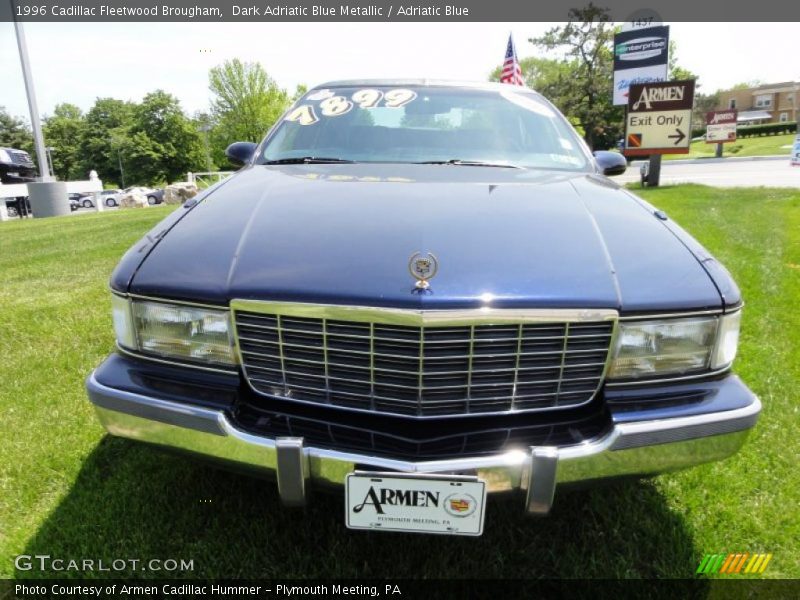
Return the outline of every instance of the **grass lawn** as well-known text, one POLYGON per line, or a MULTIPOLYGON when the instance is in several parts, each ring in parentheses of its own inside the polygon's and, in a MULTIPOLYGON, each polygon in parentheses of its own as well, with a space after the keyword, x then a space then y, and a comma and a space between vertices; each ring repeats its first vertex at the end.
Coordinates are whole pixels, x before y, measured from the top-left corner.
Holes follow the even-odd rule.
MULTIPOLYGON (((735 142, 723 144, 723 157, 741 157, 785 155, 788 161, 792 149, 784 146, 791 146, 795 138, 795 134, 783 134, 785 135, 764 136, 739 139, 735 142)), ((702 140, 692 142, 689 154, 682 154, 664 155, 664 160, 707 158, 715 158, 716 144, 709 144, 702 140)))
MULTIPOLYGON (((741 286, 747 302, 737 371, 765 403, 761 419, 743 452, 727 461, 645 481, 630 481, 592 490, 557 493, 553 515, 539 520, 523 517, 521 499, 489 501, 485 536, 477 539, 349 532, 343 524, 343 495, 316 494, 306 511, 281 509, 274 484, 220 471, 128 441, 104 436, 83 389, 84 378, 113 348, 107 277, 123 252, 171 209, 166 207, 0 224, 0 355, 4 359, 0 381, 0 576, 43 577, 49 573, 15 570, 13 557, 20 554, 73 558, 193 559, 195 577, 450 577, 479 578, 692 577, 703 553, 768 552, 775 554, 764 577, 800 577, 800 438, 797 434, 800 386, 800 194, 797 190, 724 189, 682 186, 647 190, 641 193, 688 229, 729 267, 741 286)), ((159 573, 125 572, 118 574, 142 577, 159 573)))

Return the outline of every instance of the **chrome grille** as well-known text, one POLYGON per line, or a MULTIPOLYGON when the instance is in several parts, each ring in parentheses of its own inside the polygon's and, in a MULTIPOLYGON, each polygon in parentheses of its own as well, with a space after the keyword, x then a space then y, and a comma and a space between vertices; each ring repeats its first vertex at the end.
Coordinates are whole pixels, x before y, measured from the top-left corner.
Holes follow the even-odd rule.
MULTIPOLYGON (((361 315, 357 319, 306 316, 310 310, 291 311, 291 304, 288 312, 266 312, 234 309, 237 339, 244 372, 254 391, 287 399, 382 413, 429 417, 564 408, 584 404, 592 398, 602 383, 615 321, 609 318, 525 322, 509 322, 506 317, 495 323, 476 312, 475 324, 461 317, 442 324, 403 325, 396 317, 371 320, 361 315)), ((410 319, 424 319, 421 313, 409 311, 410 319)), ((342 309, 334 317, 349 316, 342 309)))
POLYGON ((18 164, 25 165, 34 166, 29 154, 25 152, 16 150, 9 150, 8 153, 10 157, 13 164, 18 164))

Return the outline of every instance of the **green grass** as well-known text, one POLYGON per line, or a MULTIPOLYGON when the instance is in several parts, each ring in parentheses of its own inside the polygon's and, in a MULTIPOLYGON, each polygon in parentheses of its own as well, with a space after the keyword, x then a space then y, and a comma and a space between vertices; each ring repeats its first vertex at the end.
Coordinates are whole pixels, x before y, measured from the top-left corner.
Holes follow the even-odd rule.
POLYGON ((134 443, 104 435, 84 394, 83 379, 113 347, 106 280, 122 253, 171 209, 167 207, 0 224, 0 355, 3 361, 0 383, 0 576, 45 576, 53 573, 15 572, 12 557, 22 553, 74 558, 181 558, 194 560, 194 577, 631 577, 691 577, 702 554, 738 551, 774 553, 766 577, 800 577, 800 491, 798 426, 800 383, 800 191, 724 189, 682 186, 647 190, 642 194, 688 229, 726 264, 741 285, 747 302, 737 371, 765 403, 761 420, 742 452, 729 460, 645 481, 630 481, 584 491, 558 492, 552 516, 539 520, 523 517, 520 498, 489 501, 485 536, 478 539, 350 532, 343 525, 343 495, 317 493, 306 511, 281 509, 274 484, 220 471, 134 443))
MULTIPOLYGON (((745 157, 762 156, 785 155, 788 159, 791 153, 791 148, 785 148, 792 144, 795 138, 795 134, 783 134, 785 135, 764 136, 739 139, 735 142, 723 144, 723 157, 745 157)), ((665 160, 708 158, 715 158, 716 144, 710 144, 701 139, 691 143, 689 154, 680 154, 664 155, 665 160)))

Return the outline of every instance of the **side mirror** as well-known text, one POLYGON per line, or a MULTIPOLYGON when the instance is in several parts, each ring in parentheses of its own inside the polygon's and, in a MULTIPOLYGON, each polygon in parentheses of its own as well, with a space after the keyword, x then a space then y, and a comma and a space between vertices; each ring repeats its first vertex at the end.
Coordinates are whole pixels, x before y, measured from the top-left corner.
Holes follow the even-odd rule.
POLYGON ((239 165, 243 165, 247 163, 252 159, 257 147, 257 144, 252 142, 234 142, 226 148, 225 152, 228 159, 232 162, 239 165))
POLYGON ((614 176, 623 174, 627 168, 627 162, 625 157, 621 153, 606 151, 596 151, 594 154, 595 160, 601 172, 606 176, 614 176))

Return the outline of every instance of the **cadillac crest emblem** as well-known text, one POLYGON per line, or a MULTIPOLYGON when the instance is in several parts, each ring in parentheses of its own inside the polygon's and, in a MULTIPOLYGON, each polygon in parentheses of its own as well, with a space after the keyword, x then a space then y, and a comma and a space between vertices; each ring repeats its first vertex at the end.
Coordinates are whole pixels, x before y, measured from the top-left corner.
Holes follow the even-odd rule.
POLYGON ((424 255, 420 252, 415 252, 409 260, 409 270, 411 274, 417 280, 415 288, 425 290, 430 287, 429 280, 433 278, 438 271, 438 260, 431 252, 424 255))

